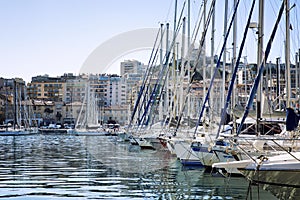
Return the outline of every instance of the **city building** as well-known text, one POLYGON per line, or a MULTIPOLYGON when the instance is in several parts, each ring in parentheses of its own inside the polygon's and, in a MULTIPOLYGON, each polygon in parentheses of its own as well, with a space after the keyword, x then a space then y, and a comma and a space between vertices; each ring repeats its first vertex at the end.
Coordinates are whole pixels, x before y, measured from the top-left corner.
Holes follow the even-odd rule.
POLYGON ((111 76, 110 79, 109 95, 108 98, 110 103, 108 104, 111 106, 116 106, 125 105, 126 103, 126 86, 123 81, 123 79, 119 76, 111 76))
POLYGON ((1 104, 0 121, 1 124, 5 124, 9 123, 13 125, 14 126, 19 125, 20 127, 21 123, 20 114, 21 103, 26 97, 25 85, 25 81, 21 78, 12 78, 10 79, 0 78, 0 88, 1 102, 5 104, 1 104))
POLYGON ((58 101, 62 101, 66 99, 65 95, 66 87, 66 80, 72 79, 76 79, 76 75, 75 77, 72 73, 67 73, 62 76, 58 77, 49 77, 49 75, 43 75, 32 77, 32 82, 27 84, 27 92, 28 96, 32 99, 41 99, 53 101, 58 102, 58 101))
POLYGON ((69 103, 75 102, 79 102, 83 101, 83 99, 86 93, 88 80, 88 76, 86 75, 80 75, 73 79, 67 79, 65 84, 65 88, 63 101, 68 104, 69 103))
POLYGON ((134 74, 144 74, 146 67, 144 64, 139 61, 135 60, 126 60, 122 62, 121 61, 120 68, 121 76, 124 76, 124 74, 129 74, 127 73, 134 74))
POLYGON ((129 116, 128 107, 129 106, 123 105, 119 106, 115 106, 105 107, 103 110, 104 114, 103 117, 103 121, 107 123, 113 123, 111 122, 117 123, 123 126, 124 125, 128 124, 129 120, 128 121, 129 116))

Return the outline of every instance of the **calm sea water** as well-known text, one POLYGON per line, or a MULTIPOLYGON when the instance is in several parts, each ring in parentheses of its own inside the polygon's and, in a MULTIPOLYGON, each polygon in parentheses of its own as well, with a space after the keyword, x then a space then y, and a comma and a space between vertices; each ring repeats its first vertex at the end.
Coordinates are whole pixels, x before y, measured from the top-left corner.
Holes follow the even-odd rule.
MULTIPOLYGON (((165 150, 156 151, 152 150, 141 150, 137 147, 121 141, 116 137, 100 136, 83 136, 51 134, 47 135, 38 134, 29 136, 0 136, 0 199, 8 199, 12 200, 19 199, 25 200, 50 199, 171 199, 246 199, 249 183, 243 178, 226 178, 213 176, 202 168, 192 169, 183 168, 180 163, 165 150)), ((275 199, 272 195, 256 186, 251 186, 252 195, 248 195, 248 199, 275 199)))

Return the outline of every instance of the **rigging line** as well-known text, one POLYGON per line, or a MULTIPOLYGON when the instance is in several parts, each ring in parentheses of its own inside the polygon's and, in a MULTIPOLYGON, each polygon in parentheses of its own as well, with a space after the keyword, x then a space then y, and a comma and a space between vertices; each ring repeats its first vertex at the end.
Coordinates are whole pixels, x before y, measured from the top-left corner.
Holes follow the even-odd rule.
POLYGON ((249 26, 251 21, 253 10, 254 10, 255 0, 253 0, 252 3, 251 9, 250 10, 248 19, 244 31, 244 36, 242 40, 239 52, 235 65, 234 69, 228 90, 226 101, 222 111, 220 125, 219 123, 218 131, 216 137, 217 138, 218 138, 220 133, 221 127, 224 123, 225 121, 226 111, 228 107, 231 100, 231 94, 232 94, 235 82, 236 76, 238 69, 240 61, 240 60, 243 50, 245 44, 249 26))
POLYGON ((201 11, 204 5, 204 2, 202 1, 196 1, 198 2, 193 1, 193 5, 191 6, 193 10, 191 13, 191 14, 193 13, 197 13, 198 14, 192 15, 192 19, 195 25, 197 24, 200 17, 201 11))
POLYGON ((276 10, 278 10, 279 6, 280 6, 277 1, 271 0, 270 0, 268 1, 270 6, 271 6, 273 13, 273 14, 275 17, 277 13, 276 12, 274 6, 274 2, 276 5, 275 6, 278 8, 276 10))
MULTIPOLYGON (((193 40, 192 39, 192 43, 188 50, 188 56, 187 60, 189 61, 191 60, 191 56, 192 52, 194 49, 194 48, 196 41, 199 31, 200 28, 202 23, 202 19, 204 18, 203 15, 204 17, 204 13, 203 11, 200 19, 199 20, 201 21, 198 21, 197 26, 195 26, 192 36, 193 40)), ((202 3, 200 10, 199 8, 199 12, 200 12, 203 6, 203 5, 202 3)), ((215 5, 215 0, 214 1, 213 3, 212 1, 211 8, 214 3, 215 5)), ((202 47, 198 49, 200 49, 203 47, 201 46, 202 47)), ((210 14, 207 15, 210 16, 210 14)), ((202 40, 201 38, 200 42, 202 40)))
MULTIPOLYGON (((151 67, 149 67, 153 54, 155 47, 157 43, 160 32, 160 28, 157 33, 156 37, 152 51, 150 55, 150 58, 147 66, 148 66, 144 75, 143 81, 142 83, 142 87, 140 87, 140 89, 137 100, 135 104, 133 112, 128 126, 127 130, 128 132, 128 130, 131 126, 133 120, 139 103, 141 96, 145 86, 145 84, 147 80, 148 74, 150 70, 151 67)), ((156 55, 157 51, 155 54, 156 55)))
MULTIPOLYGON (((294 18, 291 18, 290 25, 292 41, 294 41, 290 44, 292 45, 293 52, 297 52, 298 51, 299 43, 299 34, 297 34, 298 30, 297 12, 297 11, 298 10, 296 10, 294 16, 293 14, 294 18), (296 34, 293 34, 294 33, 296 34)), ((290 9, 294 8, 295 10, 296 5, 295 3, 290 7, 290 9)), ((295 61, 295 57, 293 55, 292 57, 293 61, 295 61)))
POLYGON ((270 140, 272 141, 277 145, 283 150, 290 155, 295 159, 298 161, 300 161, 300 159, 299 159, 294 155, 283 147, 274 140, 270 140))
MULTIPOLYGON (((154 63, 156 64, 158 60, 158 55, 157 57, 158 49, 157 47, 154 58, 151 64, 150 69, 152 71, 149 71, 150 75, 151 76, 148 76, 147 82, 142 86, 147 88, 146 89, 146 91, 145 89, 143 94, 142 92, 143 98, 143 100, 141 104, 140 102, 140 107, 141 109, 146 101, 147 96, 149 89, 150 82, 152 79, 153 73, 154 75, 153 70, 155 70, 154 63)), ((138 118, 139 121, 137 122, 140 122, 140 118, 138 118)), ((141 97, 142 99, 142 96, 141 97)))
MULTIPOLYGON (((152 71, 149 71, 150 75, 151 76, 147 76, 147 79, 144 84, 145 84, 144 88, 147 84, 147 87, 144 93, 144 97, 145 98, 146 98, 145 96, 148 92, 149 90, 149 86, 151 79, 152 81, 152 76, 154 76, 154 74, 153 70, 155 70, 155 66, 156 66, 158 60, 158 56, 157 56, 159 48, 160 47, 157 47, 154 57, 150 66, 150 70, 152 71)), ((144 102, 144 100, 143 100, 142 105, 144 102)))
POLYGON ((166 16, 165 21, 169 21, 168 18, 169 20, 170 11, 173 4, 174 0, 171 0, 169 6, 168 11, 166 16))
MULTIPOLYGON (((156 96, 158 91, 157 90, 159 81, 161 81, 163 76, 164 76, 166 66, 168 66, 169 58, 170 58, 171 50, 174 46, 176 41, 177 36, 179 32, 180 26, 181 16, 180 18, 178 24, 177 28, 175 31, 173 39, 171 44, 168 50, 167 49, 167 53, 165 56, 163 68, 160 70, 159 75, 152 91, 150 95, 150 99, 149 99, 146 107, 141 119, 141 120, 143 123, 148 112, 148 109, 153 105, 156 100, 156 96)), ((182 14, 184 8, 183 6, 180 17, 182 14)), ((138 125, 137 130, 139 127, 138 125)))
MULTIPOLYGON (((270 2, 270 5, 273 11, 274 16, 276 16, 275 8, 274 7, 273 3, 277 3, 276 4, 275 6, 278 8, 276 9, 277 11, 280 5, 276 2, 278 1, 274 1, 272 0, 268 2, 270 2)), ((285 25, 280 24, 279 27, 280 31, 279 31, 280 33, 280 37, 285 38, 285 27, 284 27, 285 25)), ((283 46, 283 50, 285 49, 283 46)), ((285 39, 282 40, 285 41, 285 39)))
MULTIPOLYGON (((178 103, 174 104, 174 105, 173 109, 170 108, 169 114, 169 118, 172 119, 175 114, 174 114, 176 109, 178 108, 178 103)), ((176 80, 178 81, 176 82, 174 80, 173 85, 173 91, 176 91, 177 89, 176 85, 179 83, 177 83, 179 81, 181 83, 182 83, 182 76, 181 74, 180 80, 176 80)), ((180 96, 176 93, 178 92, 174 92, 173 96, 172 94, 172 99, 174 99, 170 102, 173 102, 178 101, 178 97, 176 96, 180 96)), ((183 67, 185 66, 182 66, 185 60, 185 58, 183 58, 181 62, 181 67, 185 68, 183 67)), ((169 123, 168 126, 169 129, 171 124, 171 123, 169 123)), ((167 122, 167 118, 166 117, 165 123, 167 122)))
MULTIPOLYGON (((192 53, 191 52, 193 51, 195 42, 196 39, 200 28, 204 13, 205 12, 203 12, 200 20, 198 24, 198 26, 195 26, 196 30, 195 36, 193 36, 193 40, 192 44, 189 49, 188 52, 188 57, 189 58, 185 59, 189 61, 192 53)), ((214 6, 215 2, 216 1, 212 2, 211 6, 210 11, 209 13, 210 13, 214 10, 212 9, 214 6)), ((202 50, 202 48, 199 48, 198 53, 198 55, 200 55, 202 50)), ((186 98, 183 106, 183 109, 181 110, 184 110, 186 104, 186 100, 187 100, 186 98)), ((206 33, 208 26, 209 22, 206 22, 206 29, 205 33, 206 33)), ((193 67, 193 71, 192 69, 193 72, 197 65, 197 64, 193 67)), ((200 12, 202 7, 203 7, 203 2, 199 11, 200 12)), ((209 20, 212 14, 210 14, 208 16, 209 20)), ((187 95, 191 92, 187 91, 187 95)), ((192 78, 190 82, 191 84, 193 77, 193 75, 192 78)), ((184 66, 182 67, 184 67, 188 64, 184 64, 184 66)), ((198 64, 198 60, 197 58, 197 62, 198 64)), ((183 114, 181 111, 181 115, 183 114)), ((180 120, 181 120, 180 118, 179 122, 180 124, 180 120)), ((189 87, 192 85, 187 86, 189 87)), ((187 63, 189 63, 188 61, 187 63)), ((195 32, 195 29, 194 30, 195 32)), ((202 37, 203 39, 203 36, 202 37)), ((202 42, 202 39, 201 40, 202 42)), ((186 97, 187 99, 187 96, 186 97)))
MULTIPOLYGON (((245 47, 243 53, 244 51, 244 55, 249 55, 247 46, 246 49, 245 47)), ((244 9, 247 10, 248 10, 245 2, 243 2, 244 4, 244 9)), ((239 27, 242 27, 242 23, 241 20, 238 20, 239 23, 241 23, 239 27)), ((242 56, 246 59, 248 57, 246 56, 242 56)), ((243 63, 247 66, 248 66, 248 64, 246 65, 246 63, 243 63)))
MULTIPOLYGON (((231 140, 231 143, 235 144, 237 148, 238 148, 243 152, 244 152, 246 156, 257 164, 257 163, 256 159, 252 157, 249 153, 249 151, 244 149, 243 147, 233 140, 231 140)), ((250 143, 247 141, 246 141, 246 142, 250 143)))
MULTIPOLYGON (((160 86, 157 86, 158 81, 164 76, 163 72, 165 69, 165 64, 163 68, 160 72, 159 78, 158 78, 151 94, 150 99, 148 102, 147 106, 144 112, 141 120, 142 120, 143 123, 144 121, 149 108, 149 106, 151 106, 150 108, 151 110, 149 111, 152 111, 152 104, 153 106, 155 102, 156 103, 157 98, 156 96, 158 92, 157 90, 156 92, 156 88, 160 86), (155 99, 151 102, 153 94, 154 96, 155 94, 155 99)), ((177 27, 175 31, 172 43, 170 47, 173 47, 175 42, 181 26, 182 25, 181 20, 185 6, 185 1, 183 7, 184 8, 182 8, 178 23, 177 22, 177 27)), ((165 62, 168 62, 168 59, 165 55, 165 62)), ((169 50, 168 54, 170 52, 169 50)), ((159 87, 158 91, 160 89, 159 87)))
MULTIPOLYGON (((167 78, 166 77, 162 80, 164 80, 163 83, 162 87, 160 88, 162 88, 159 95, 158 100, 158 102, 153 104, 156 106, 154 107, 154 111, 157 111, 159 103, 160 102, 162 97, 163 89, 165 86, 167 78)), ((151 106, 150 110, 151 109, 149 114, 150 116, 153 112, 153 109, 151 106)), ((166 73, 165 77, 166 76, 167 76, 169 72, 169 68, 170 69, 168 66, 166 73)), ((156 115, 154 115, 152 122, 153 124, 156 115)))
POLYGON ((207 16, 208 18, 205 24, 205 29, 202 35, 199 47, 198 54, 196 60, 196 62, 193 67, 191 71, 193 71, 193 73, 190 80, 187 91, 187 95, 185 97, 184 105, 183 105, 181 110, 180 113, 177 123, 176 128, 173 134, 174 135, 176 135, 176 133, 180 125, 180 122, 182 118, 183 114, 183 112, 185 108, 187 101, 188 98, 187 98, 191 91, 193 80, 195 76, 196 72, 196 68, 200 60, 200 56, 202 52, 205 40, 206 35, 210 22, 213 12, 215 8, 215 4, 216 0, 213 0, 211 4, 211 5, 208 16, 207 16))
POLYGON ((149 91, 150 87, 150 83, 152 79, 152 78, 154 75, 153 70, 155 70, 155 65, 158 61, 158 55, 157 57, 158 51, 159 49, 157 48, 155 55, 153 62, 152 60, 151 69, 153 71, 149 72, 150 74, 150 75, 147 81, 144 86, 145 88, 146 86, 146 89, 144 93, 143 94, 143 99, 141 103, 141 106, 144 105, 147 100, 147 95, 149 91))
POLYGON ((268 42, 264 56, 265 56, 262 60, 261 64, 256 77, 254 81, 246 107, 240 124, 237 131, 237 135, 240 133, 244 122, 249 112, 249 110, 253 102, 255 94, 256 94, 258 87, 263 71, 264 67, 264 63, 265 63, 269 55, 274 38, 276 34, 277 29, 284 9, 284 4, 285 2, 283 1, 276 21, 271 35, 268 42))
MULTIPOLYGON (((159 91, 156 91, 158 86, 158 82, 163 79, 161 78, 163 77, 165 72, 164 72, 166 64, 164 64, 162 69, 161 70, 159 74, 159 77, 156 82, 153 89, 151 94, 150 99, 147 104, 146 108, 144 112, 141 120, 143 121, 141 122, 144 122, 146 115, 148 111, 150 105, 150 109, 152 109, 152 105, 154 104, 156 99, 155 99, 153 100, 152 97, 155 96, 155 98, 157 97, 156 96, 158 92, 159 91), (153 102, 150 101, 152 100, 154 101, 153 102)), ((178 34, 178 30, 180 29, 177 29, 177 33, 174 33, 177 35, 175 36, 174 37, 175 40, 178 34)), ((173 47, 174 43, 174 41, 173 39, 171 47, 173 47)), ((168 59, 169 57, 164 61, 168 63, 168 59)), ((170 50, 168 53, 168 57, 170 54, 170 50)))
POLYGON ((176 30, 177 33, 175 38, 174 39, 178 38, 177 37, 182 24, 182 20, 183 12, 184 11, 186 2, 183 3, 185 4, 183 4, 179 19, 178 20, 176 27, 177 27, 176 30))
POLYGON ((201 12, 202 10, 203 4, 202 2, 200 9, 199 7, 198 15, 196 23, 196 27, 195 25, 191 36, 193 39, 194 37, 194 41, 195 41, 198 34, 199 28, 200 28, 204 13, 205 12, 201 12), (200 15, 201 13, 201 17, 200 15))
POLYGON ((210 81, 210 84, 204 100, 202 106, 202 108, 199 116, 198 121, 195 128, 194 134, 196 134, 197 130, 204 112, 206 103, 207 102, 210 95, 210 92, 216 75, 220 66, 220 62, 222 55, 225 50, 226 44, 234 19, 236 15, 236 13, 240 0, 238 0, 235 6, 235 11, 232 17, 228 28, 227 31, 224 41, 223 45, 218 61, 214 71, 214 73, 210 81))
MULTIPOLYGON (((166 30, 162 30, 162 25, 158 32, 156 38, 153 49, 152 50, 150 58, 148 64, 149 67, 148 67, 146 72, 144 76, 144 78, 141 89, 138 96, 135 106, 134 110, 134 114, 136 113, 137 109, 138 105, 139 107, 140 100, 142 97, 142 96, 144 97, 142 102, 140 106, 141 106, 144 104, 146 97, 147 92, 148 93, 149 88, 148 85, 145 91, 145 89, 146 83, 151 80, 153 73, 152 74, 150 70, 153 70, 154 68, 154 63, 156 63, 155 60, 157 61, 157 57, 158 51, 160 47, 161 42, 161 40, 157 46, 155 54, 152 61, 151 65, 150 66, 151 59, 153 55, 153 52, 157 43, 160 33, 162 33, 163 36, 165 31, 166 30), (150 75, 149 77, 149 73, 151 73, 150 75)), ((132 120, 130 124, 131 124, 134 118, 134 115, 132 115, 132 120)), ((128 127, 130 127, 129 125, 128 127)))
MULTIPOLYGON (((141 107, 144 105, 144 108, 143 110, 145 111, 145 107, 144 103, 145 104, 147 100, 148 95, 149 95, 148 93, 151 87, 151 84, 152 76, 154 76, 154 73, 151 73, 149 80, 147 84, 147 86, 143 96, 143 100, 141 104, 141 107)), ((157 55, 154 61, 153 59, 153 63, 155 63, 155 65, 158 61, 158 57, 157 55)), ((139 119, 138 127, 140 124, 141 120, 139 117, 138 121, 139 119)), ((155 70, 155 67, 152 67, 153 70, 155 70)))

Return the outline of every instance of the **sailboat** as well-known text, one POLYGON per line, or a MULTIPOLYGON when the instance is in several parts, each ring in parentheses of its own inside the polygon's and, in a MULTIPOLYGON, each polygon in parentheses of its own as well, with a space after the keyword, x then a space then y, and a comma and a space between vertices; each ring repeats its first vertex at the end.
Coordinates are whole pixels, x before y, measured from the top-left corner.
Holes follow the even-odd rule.
MULTIPOLYGON (((300 181, 298 177, 300 170, 300 163, 299 140, 297 136, 299 132, 298 127, 299 117, 290 106, 288 98, 287 100, 286 130, 280 135, 276 135, 273 137, 266 137, 260 136, 254 140, 261 139, 261 155, 257 156, 254 156, 248 153, 249 158, 244 160, 238 161, 215 163, 212 167, 231 169, 237 169, 253 183, 263 184, 265 188, 281 199, 299 199, 300 195, 300 181), (264 150, 265 146, 271 143, 273 143, 272 147, 271 154, 267 154, 268 152, 264 150), (279 155, 274 155, 275 153, 279 153, 279 155), (277 149, 274 149, 276 145, 277 149)), ((256 92, 264 66, 263 65, 269 54, 272 42, 275 35, 278 24, 283 12, 285 6, 287 14, 289 11, 287 0, 283 2, 279 11, 278 17, 271 36, 268 43, 265 53, 265 57, 258 72, 255 82, 252 88, 245 112, 241 120, 241 124, 237 132, 239 135, 241 127, 245 120, 249 111, 249 107, 253 101, 254 95, 256 92)), ((286 60, 286 66, 289 61, 290 60, 286 60)), ((289 54, 288 50, 285 54, 289 54)))
MULTIPOLYGON (((209 127, 207 129, 205 125, 206 123, 204 118, 208 105, 208 100, 211 96, 210 95, 214 81, 218 72, 218 69, 220 65, 220 60, 225 50, 227 39, 231 28, 235 18, 236 12, 239 4, 239 0, 235 6, 234 12, 232 17, 228 28, 225 32, 225 36, 224 41, 218 61, 213 74, 212 75, 207 92, 205 93, 204 98, 202 105, 201 112, 200 110, 198 121, 194 130, 194 134, 195 140, 192 141, 189 148, 189 151, 196 155, 196 156, 202 164, 207 167, 211 167, 212 164, 220 161, 223 157, 228 159, 232 157, 229 155, 222 155, 222 158, 212 151, 212 146, 215 146, 216 143, 218 148, 222 148, 225 150, 229 145, 221 140, 215 140, 211 138, 214 138, 217 132, 217 128, 215 123, 208 122, 209 127), (203 133, 199 135, 204 135, 204 137, 201 137, 201 141, 200 141, 196 130, 200 127, 203 133), (200 125, 201 121, 203 121, 201 127, 200 125)), ((206 86, 204 84, 204 91, 206 86)))
MULTIPOLYGON (((80 112, 76 121, 75 129, 75 133, 76 133, 97 132, 95 133, 103 132, 103 130, 100 125, 98 119, 99 112, 98 110, 97 99, 95 95, 95 93, 90 87, 89 80, 86 85, 86 90, 84 98, 80 112)), ((72 129, 71 132, 73 132, 72 129)))
MULTIPOLYGON (((6 124, 1 131, 1 135, 22 135, 33 134, 37 134, 38 132, 37 124, 35 124, 32 120, 33 112, 31 103, 30 99, 27 99, 26 91, 25 87, 26 86, 21 83, 18 82, 18 80, 14 80, 14 86, 13 84, 14 90, 12 107, 13 115, 13 124, 6 124)), ((8 106, 9 104, 6 98, 6 112, 8 112, 7 104, 8 106)))

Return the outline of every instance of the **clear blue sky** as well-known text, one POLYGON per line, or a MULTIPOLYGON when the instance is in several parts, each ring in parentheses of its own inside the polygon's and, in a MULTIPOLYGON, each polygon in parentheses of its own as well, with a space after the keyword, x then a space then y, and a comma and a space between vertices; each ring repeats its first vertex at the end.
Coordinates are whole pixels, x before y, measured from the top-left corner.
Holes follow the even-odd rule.
MULTIPOLYGON (((10 78, 15 77, 22 77, 28 82, 32 76, 47 74, 54 76, 60 75, 66 72, 78 73, 81 66, 90 53, 103 42, 120 33, 136 29, 145 28, 157 28, 161 22, 173 22, 173 18, 174 0, 0 0, 0 64, 1 68, 0 77, 10 78)), ((270 28, 274 24, 275 14, 280 4, 281 0, 266 0, 266 23, 270 28)), ((196 0, 191 0, 193 6, 191 10, 193 19, 196 19, 199 4, 196 0)), ((222 7, 223 0, 220 0, 218 6, 217 19, 221 18, 223 14, 222 7)), ((216 31, 221 34, 223 30, 223 19, 217 21, 216 31)), ((245 23, 247 12, 240 12, 239 16, 241 27, 245 23)), ((248 9, 251 1, 241 1, 241 9, 248 9)), ((299 2, 296 0, 291 0, 291 4, 296 1, 297 5, 292 12, 296 13, 300 13, 299 2)), ((219 47, 221 39, 216 40, 216 54, 219 47)), ((183 0, 178 0, 178 11, 183 4, 183 0)), ((294 31, 299 34, 297 25, 293 25, 294 31)), ((248 54, 253 54, 250 48, 244 52, 248 54)), ((243 28, 239 28, 239 33, 243 32, 243 28)), ((282 55, 280 48, 277 53, 282 55)), ((252 40, 256 36, 252 33, 252 40)), ((295 14, 292 19, 296 20, 295 14)), ((298 24, 300 20, 299 16, 298 24)))
POLYGON ((157 1, 150 0, 146 1, 134 0, 69 0, 0 0, 0 61, 1 69, 0 76, 5 77, 23 77, 28 81, 31 76, 43 74, 59 75, 65 72, 72 72, 77 73, 87 56, 100 44, 111 37, 117 34, 134 29, 148 27, 157 27, 160 21, 165 20, 170 1, 157 1))

